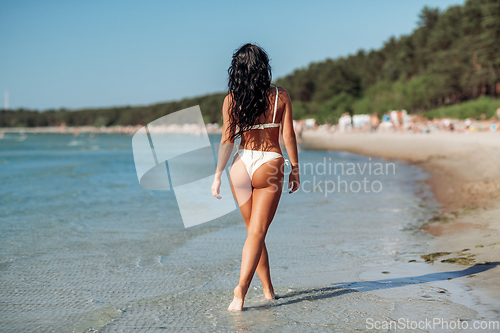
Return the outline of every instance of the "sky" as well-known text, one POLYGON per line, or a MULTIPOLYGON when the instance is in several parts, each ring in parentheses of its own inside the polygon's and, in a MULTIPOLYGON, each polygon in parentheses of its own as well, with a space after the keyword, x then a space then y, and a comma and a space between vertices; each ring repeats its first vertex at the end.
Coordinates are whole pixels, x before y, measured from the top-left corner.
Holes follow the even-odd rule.
POLYGON ((296 1, 203 1, 187 0, 181 1, 155 0, 139 1, 117 0, 52 0, 0 0, 0 108, 4 107, 7 91, 10 109, 24 108, 41 110, 65 108, 71 109, 133 105, 145 105, 203 95, 209 93, 227 91, 227 72, 234 50, 246 42, 258 43, 270 56, 274 79, 285 76, 311 63, 353 54, 360 50, 378 49, 391 37, 409 34, 417 27, 418 15, 424 6, 437 7, 443 10, 450 6, 463 4, 464 0, 410 0, 296 1))

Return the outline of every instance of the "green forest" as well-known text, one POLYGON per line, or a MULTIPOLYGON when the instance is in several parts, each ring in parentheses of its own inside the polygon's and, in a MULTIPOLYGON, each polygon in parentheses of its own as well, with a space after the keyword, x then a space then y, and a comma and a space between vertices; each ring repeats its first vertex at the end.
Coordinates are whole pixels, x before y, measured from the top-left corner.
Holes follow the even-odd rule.
MULTIPOLYGON (((417 28, 409 35, 389 38, 379 50, 361 51, 349 56, 312 63, 308 67, 299 69, 284 77, 277 79, 274 83, 287 89, 292 99, 294 119, 315 118, 321 123, 336 123, 341 113, 362 114, 377 112, 381 115, 389 110, 406 110, 410 113, 419 113, 429 117, 449 116, 457 118, 478 117, 483 113, 490 118, 495 110, 493 105, 500 105, 497 99, 500 95, 500 0, 467 0, 463 6, 452 6, 441 12, 435 8, 424 7, 419 15, 417 28)), ((69 126, 104 126, 145 124, 164 115, 199 104, 206 123, 221 122, 221 109, 225 92, 146 106, 75 110, 52 110, 41 112, 30 110, 0 111, 0 127, 32 126, 57 126, 64 122, 69 126)))

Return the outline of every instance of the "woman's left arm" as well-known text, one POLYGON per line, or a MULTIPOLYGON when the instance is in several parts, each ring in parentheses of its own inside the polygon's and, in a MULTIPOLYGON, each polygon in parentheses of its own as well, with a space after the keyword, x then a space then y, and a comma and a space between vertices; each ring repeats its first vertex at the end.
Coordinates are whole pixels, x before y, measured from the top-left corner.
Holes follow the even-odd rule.
POLYGON ((218 153, 218 160, 215 174, 213 183, 211 188, 213 196, 221 200, 220 191, 221 181, 221 177, 226 166, 234 146, 234 137, 232 140, 231 135, 229 111, 231 103, 231 95, 227 95, 224 100, 222 109, 223 119, 223 131, 218 153))

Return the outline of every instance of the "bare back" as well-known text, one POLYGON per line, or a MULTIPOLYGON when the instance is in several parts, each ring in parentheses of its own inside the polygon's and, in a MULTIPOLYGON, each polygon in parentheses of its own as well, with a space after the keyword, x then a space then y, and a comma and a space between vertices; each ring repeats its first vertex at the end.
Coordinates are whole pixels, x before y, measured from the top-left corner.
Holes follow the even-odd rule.
MULTIPOLYGON (((280 126, 277 127, 273 127, 261 129, 250 129, 242 134, 240 146, 244 149, 275 152, 282 154, 279 144, 279 140, 280 126)), ((270 103, 267 110, 261 115, 256 124, 268 124, 273 123, 273 115, 274 117, 274 123, 280 124, 283 126, 282 121, 285 109, 285 104, 283 101, 284 90, 278 87, 278 94, 276 94, 276 89, 272 87, 268 91, 270 103), (276 111, 274 109, 276 105, 276 111)))
MULTIPOLYGON (((282 155, 280 144, 280 131, 292 165, 298 165, 298 160, 297 147, 295 133, 293 126, 293 122, 292 105, 290 97, 286 89, 279 87, 273 87, 268 90, 270 103, 267 110, 260 117, 255 127, 259 124, 265 124, 261 127, 272 126, 267 128, 251 129, 244 132, 241 137, 240 148, 248 150, 253 150, 270 152, 274 152, 282 155), (276 100, 276 88, 278 93, 278 97, 276 100), (273 113, 276 109, 276 114, 273 113)), ((228 94, 225 98, 222 110, 223 116, 223 131, 221 140, 221 144, 229 143, 231 148, 225 153, 223 158, 218 165, 222 170, 226 165, 229 153, 233 146, 234 140, 232 136, 230 120, 230 110, 232 103, 232 94, 228 94)))

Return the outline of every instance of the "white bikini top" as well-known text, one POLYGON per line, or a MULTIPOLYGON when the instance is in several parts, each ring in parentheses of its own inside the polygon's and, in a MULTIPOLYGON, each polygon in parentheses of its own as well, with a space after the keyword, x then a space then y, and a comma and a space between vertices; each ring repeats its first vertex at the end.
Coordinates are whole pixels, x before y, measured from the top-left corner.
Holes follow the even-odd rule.
POLYGON ((278 89, 276 86, 276 97, 274 109, 273 119, 272 123, 258 124, 252 126, 248 128, 248 130, 259 129, 271 128, 280 126, 280 123, 275 123, 275 119, 278 101, 278 89))

